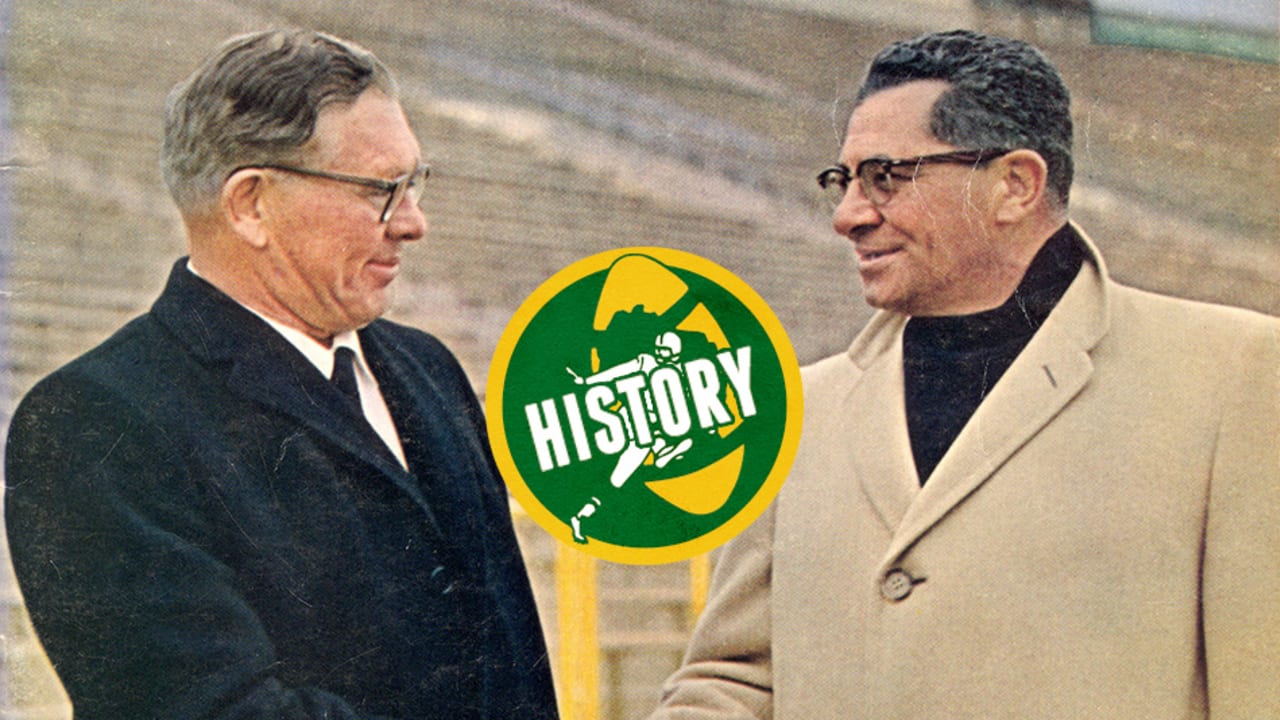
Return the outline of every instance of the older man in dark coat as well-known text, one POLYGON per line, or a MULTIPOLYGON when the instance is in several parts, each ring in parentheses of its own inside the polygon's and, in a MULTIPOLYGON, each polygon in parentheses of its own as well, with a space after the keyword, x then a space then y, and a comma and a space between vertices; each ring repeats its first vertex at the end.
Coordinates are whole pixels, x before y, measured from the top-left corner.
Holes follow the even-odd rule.
POLYGON ((7 453, 7 522, 15 566, 34 624, 72 699, 77 718, 553 718, 556 713, 544 642, 477 402, 456 360, 435 338, 381 319, 404 244, 425 236, 427 222, 417 204, 427 172, 387 71, 372 55, 351 43, 311 32, 267 32, 231 39, 169 98, 164 159, 165 177, 184 217, 191 254, 175 264, 168 285, 151 310, 101 345, 37 385, 14 417, 7 453))

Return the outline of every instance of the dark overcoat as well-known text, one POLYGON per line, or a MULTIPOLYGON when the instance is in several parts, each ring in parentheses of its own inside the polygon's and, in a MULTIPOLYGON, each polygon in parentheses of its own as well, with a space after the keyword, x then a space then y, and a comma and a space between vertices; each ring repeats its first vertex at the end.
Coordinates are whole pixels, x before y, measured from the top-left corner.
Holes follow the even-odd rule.
POLYGON ((15 569, 36 630, 72 699, 77 720, 140 718, 553 718, 556 712, 544 641, 511 523, 506 495, 488 449, 483 418, 465 375, 447 348, 425 333, 379 319, 359 332, 361 343, 404 443, 408 472, 311 363, 265 322, 187 270, 182 260, 153 308, 90 352, 43 380, 23 401, 13 419, 6 454, 6 520, 15 569))

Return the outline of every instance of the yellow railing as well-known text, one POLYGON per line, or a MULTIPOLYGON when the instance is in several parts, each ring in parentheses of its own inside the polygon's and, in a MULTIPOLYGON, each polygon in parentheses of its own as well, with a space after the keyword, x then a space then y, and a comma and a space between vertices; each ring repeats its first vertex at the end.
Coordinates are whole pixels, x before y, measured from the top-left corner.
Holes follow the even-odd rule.
POLYGON ((559 692, 562 720, 599 720, 600 709, 599 677, 600 655, 598 624, 598 606, 596 558, 563 544, 558 544, 555 565, 555 575, 559 660, 559 692))
MULTIPOLYGON (((600 682, 601 647, 598 622, 597 558, 564 544, 557 544, 555 570, 559 662, 558 669, 561 720, 601 720, 600 682)), ((710 559, 704 554, 689 561, 689 591, 688 620, 690 629, 705 605, 710 573, 710 559)))
POLYGON ((704 554, 690 559, 689 576, 690 596, 688 622, 691 630, 705 607, 707 595, 709 590, 711 568, 710 557, 704 554))
MULTIPOLYGON (((547 569, 553 574, 552 587, 546 588, 554 593, 555 635, 547 639, 556 656, 555 674, 562 720, 601 720, 604 714, 602 710, 602 665, 607 665, 600 632, 599 559, 571 546, 551 539, 538 528, 518 504, 512 500, 511 510, 533 579, 546 579, 547 569), (554 560, 544 555, 547 544, 554 545, 554 560), (550 560, 550 568, 543 564, 541 557, 550 560)), ((690 631, 706 604, 711 570, 710 554, 688 560, 688 588, 685 632, 690 631)), ((545 612, 551 612, 551 598, 539 596, 539 606, 545 612)))

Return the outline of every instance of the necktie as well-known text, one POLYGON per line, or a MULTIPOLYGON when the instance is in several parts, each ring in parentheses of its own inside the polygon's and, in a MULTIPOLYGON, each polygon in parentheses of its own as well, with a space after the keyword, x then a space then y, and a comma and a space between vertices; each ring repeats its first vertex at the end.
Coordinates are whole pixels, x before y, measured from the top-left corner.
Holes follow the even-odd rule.
POLYGON ((331 381, 358 414, 363 416, 359 392, 354 365, 355 354, 351 348, 343 346, 336 348, 334 358, 334 368, 331 381))

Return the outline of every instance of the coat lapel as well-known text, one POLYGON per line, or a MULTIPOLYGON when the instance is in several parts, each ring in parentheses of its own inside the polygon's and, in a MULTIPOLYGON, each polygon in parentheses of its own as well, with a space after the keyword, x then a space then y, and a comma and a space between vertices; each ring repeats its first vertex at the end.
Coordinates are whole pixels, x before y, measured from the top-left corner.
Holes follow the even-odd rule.
POLYGON ((901 335, 907 318, 888 313, 878 313, 850 350, 851 359, 862 371, 843 406, 854 421, 847 437, 852 447, 851 458, 864 491, 889 533, 898 528, 920 489, 907 432, 902 376, 902 350, 901 335), (858 418, 877 418, 871 422, 857 422, 858 418))
MULTIPOLYGON (((407 475, 379 437, 362 417, 354 413, 327 379, 291 346, 267 327, 270 334, 251 347, 246 347, 234 361, 227 381, 228 389, 244 398, 256 401, 292 417, 302 425, 331 441, 347 453, 376 468, 401 484, 407 475)), ((404 488, 412 495, 416 494, 411 484, 404 488)))
POLYGON ((956 506, 988 480, 1018 449, 1043 430, 1086 384, 1094 369, 1089 356, 1055 324, 1046 323, 970 419, 945 455, 903 519, 886 558, 891 562, 956 506))
POLYGON ((339 393, 293 346, 254 314, 186 269, 186 257, 176 263, 165 290, 151 311, 189 350, 212 368, 224 368, 227 390, 234 395, 264 405, 293 419, 304 429, 324 438, 352 458, 369 465, 410 496, 427 516, 431 529, 438 535, 439 527, 415 479, 405 471, 367 422, 352 412, 339 393))
MULTIPOLYGON (((430 365, 428 358, 420 357, 400 346, 375 323, 361 332, 361 343, 396 424, 412 474, 430 506, 449 508, 479 508, 483 503, 478 493, 485 484, 477 458, 486 457, 487 451, 469 419, 463 415, 468 403, 448 396, 440 383, 449 376, 446 369, 430 365)), ((462 511, 435 517, 439 527, 457 545, 469 542, 466 538, 477 535, 476 518, 462 511)))
MULTIPOLYGON (((896 524, 893 539, 882 561, 886 568, 922 536, 991 477, 1015 453, 1040 433, 1087 384, 1094 368, 1089 352, 1107 331, 1109 312, 1105 283, 1106 275, 1095 247, 1081 234, 1090 258, 1050 316, 966 424, 924 487, 917 491, 896 524)), ((897 352, 885 353, 899 374, 892 378, 885 369, 875 383, 895 387, 897 397, 888 397, 888 391, 879 390, 878 402, 894 402, 894 406, 881 406, 893 439, 883 437, 886 428, 862 428, 878 437, 882 452, 901 443, 909 446, 901 390, 901 326, 894 335, 897 352)), ((887 484, 897 479, 863 474, 863 484, 869 495, 889 496, 887 484)), ((860 472, 891 472, 894 466, 883 465, 860 472)), ((911 460, 910 480, 918 482, 911 460)), ((892 498, 901 503, 901 489, 892 498)))

